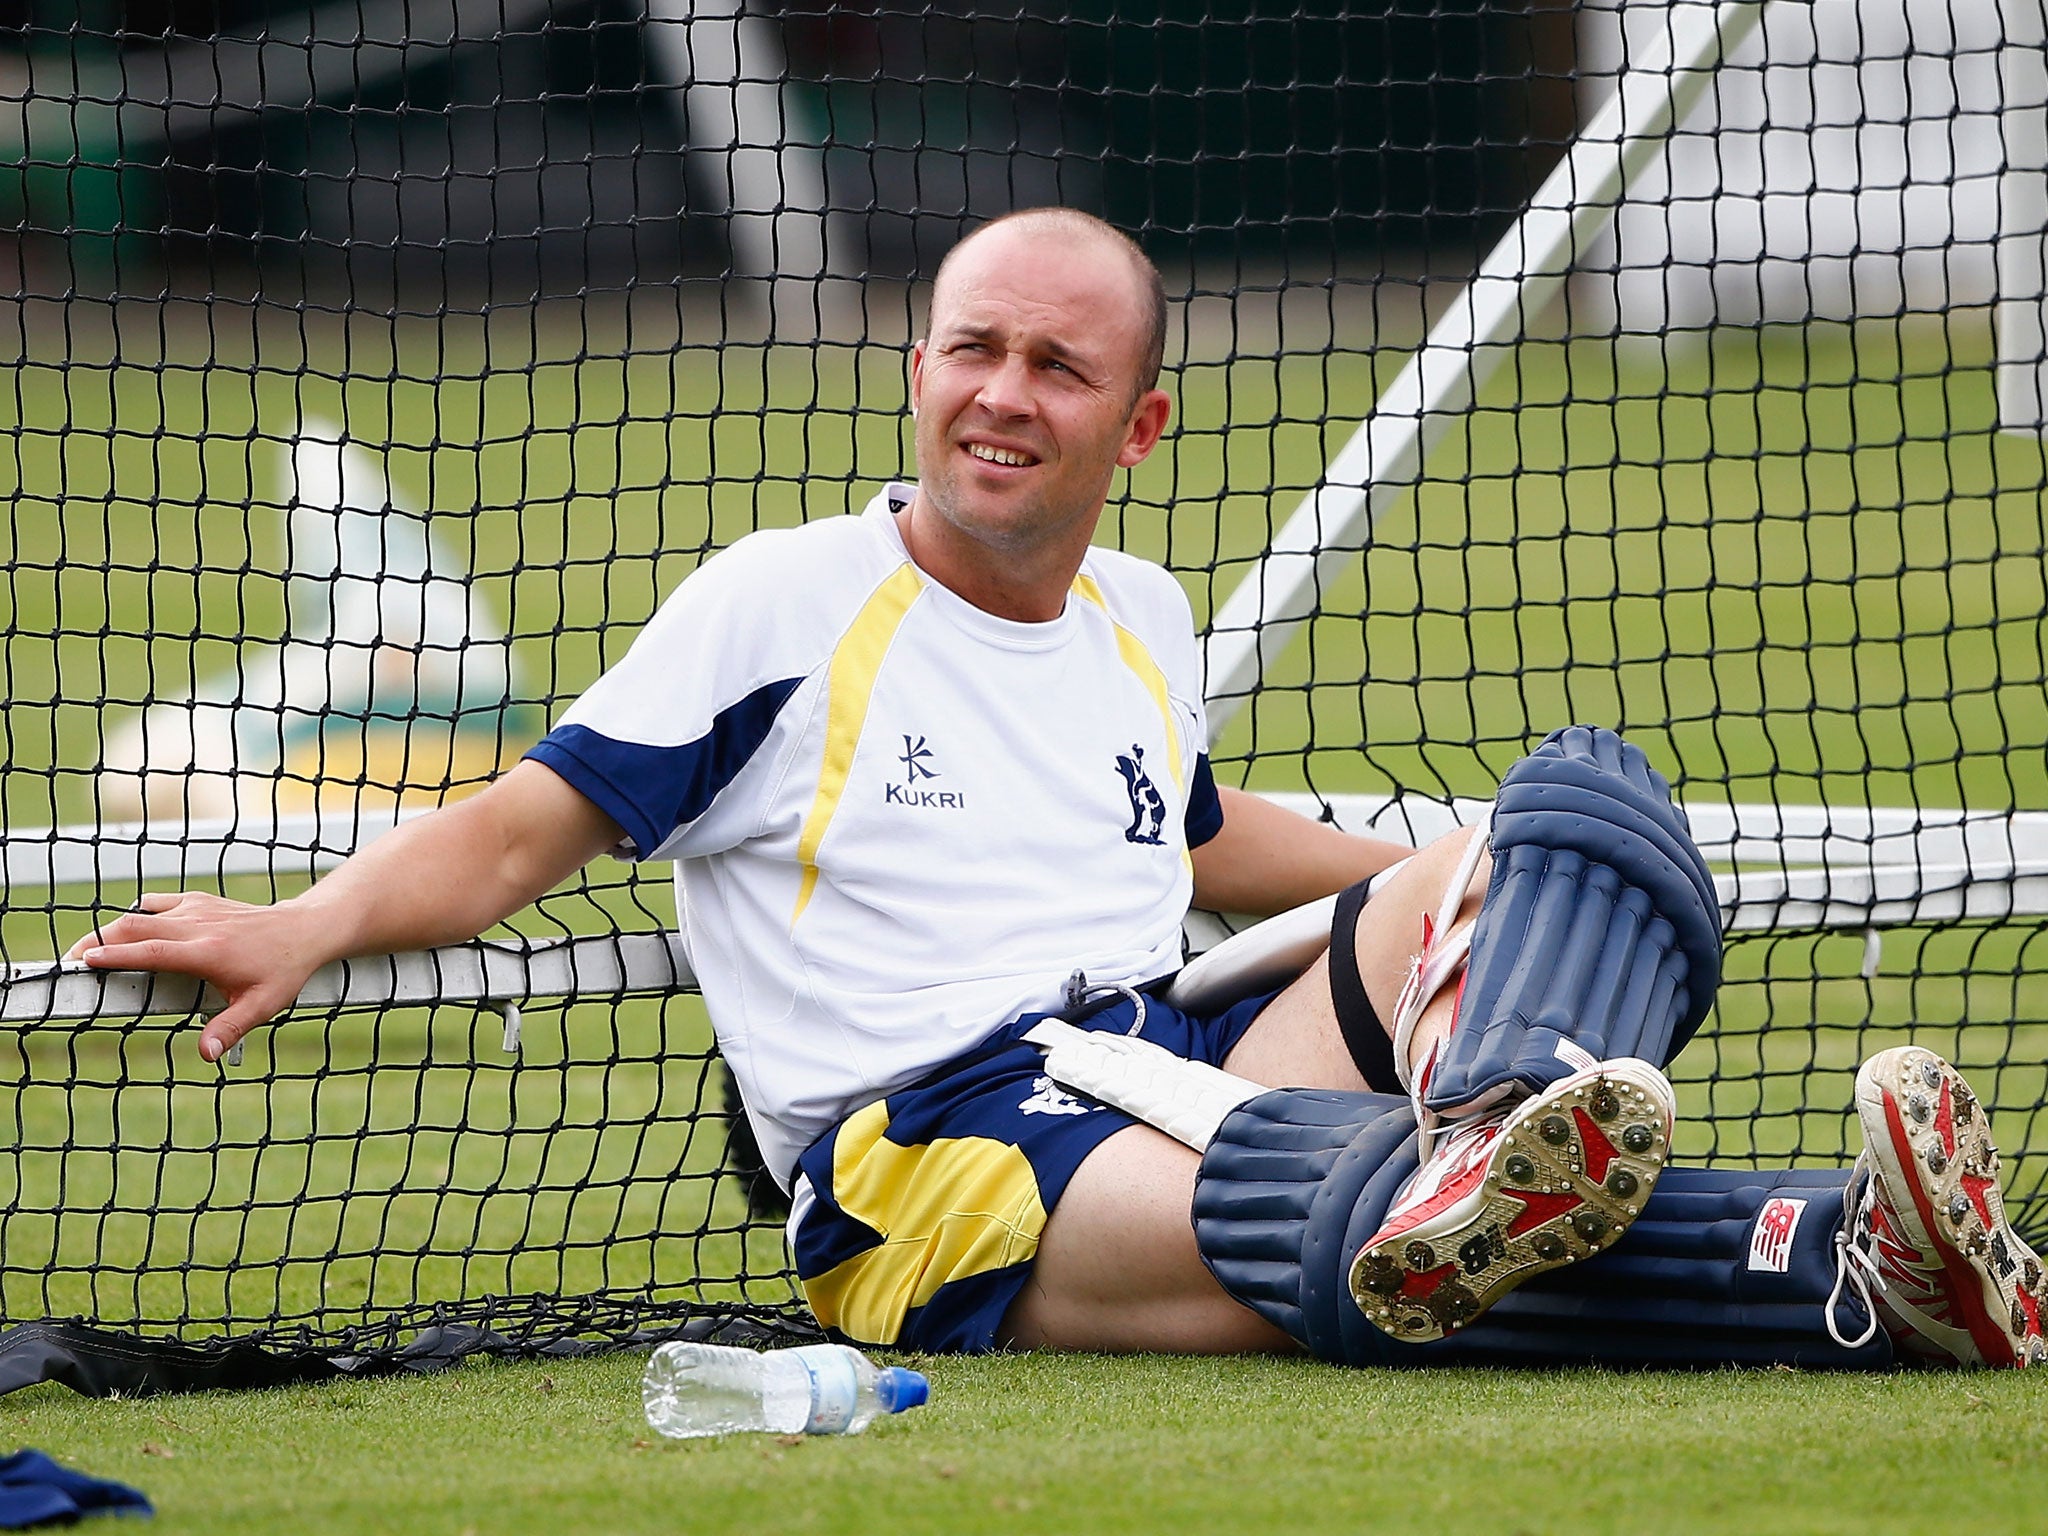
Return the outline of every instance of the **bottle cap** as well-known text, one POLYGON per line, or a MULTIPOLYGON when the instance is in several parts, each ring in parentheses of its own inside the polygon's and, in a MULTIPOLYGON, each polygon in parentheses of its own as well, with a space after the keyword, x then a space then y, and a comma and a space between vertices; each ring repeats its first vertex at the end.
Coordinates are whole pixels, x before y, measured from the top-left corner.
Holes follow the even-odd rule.
POLYGON ((876 1382, 876 1397, 883 1409, 892 1414, 926 1403, 929 1398, 929 1381, 923 1374, 906 1368, 890 1367, 880 1372, 876 1382))

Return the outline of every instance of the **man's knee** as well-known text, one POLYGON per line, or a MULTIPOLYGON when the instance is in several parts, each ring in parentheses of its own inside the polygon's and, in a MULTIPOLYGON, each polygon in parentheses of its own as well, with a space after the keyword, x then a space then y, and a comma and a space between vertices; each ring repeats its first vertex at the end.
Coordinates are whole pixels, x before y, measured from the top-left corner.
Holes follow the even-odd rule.
POLYGON ((1082 1162, 1046 1221, 1029 1278, 1006 1314, 1000 1340, 1010 1347, 1196 1353, 1271 1351, 1291 1347, 1286 1336, 1227 1294, 1203 1266, 1189 1217, 1198 1159, 1192 1151, 1149 1127, 1133 1126, 1107 1139, 1082 1162))
MULTIPOLYGON (((1453 1115, 1507 1095, 1535 1092, 1599 1060, 1638 1056, 1662 1067, 1702 1021, 1717 989, 1721 960, 1720 916, 1714 882, 1663 777, 1639 750, 1604 728, 1574 727, 1554 733, 1504 777, 1491 821, 1492 868, 1478 917, 1470 929, 1454 1026, 1417 1093, 1430 1110, 1453 1115)), ((1398 1043, 1406 1015, 1395 1019, 1398 1043)))
POLYGON ((1317 1357, 1337 1363, 1375 1363, 1390 1345, 1352 1298, 1350 1264, 1417 1163, 1414 1114, 1405 1096, 1320 1090, 1278 1090, 1250 1101, 1231 1115, 1203 1155, 1193 1199, 1194 1229, 1202 1260, 1223 1288, 1317 1357))

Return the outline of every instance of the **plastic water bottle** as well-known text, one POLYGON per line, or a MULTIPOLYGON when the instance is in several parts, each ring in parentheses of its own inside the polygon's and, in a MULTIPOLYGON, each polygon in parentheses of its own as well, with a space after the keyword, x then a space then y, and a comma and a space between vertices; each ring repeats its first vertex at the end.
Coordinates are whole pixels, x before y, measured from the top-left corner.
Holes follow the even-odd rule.
POLYGON ((649 1425, 665 1436, 684 1438, 748 1431, 818 1434, 859 1433, 882 1414, 901 1412, 927 1401, 930 1386, 922 1373, 902 1368, 879 1369, 857 1350, 845 1345, 821 1344, 763 1352, 701 1343, 671 1342, 656 1349, 643 1377, 643 1400, 649 1425))

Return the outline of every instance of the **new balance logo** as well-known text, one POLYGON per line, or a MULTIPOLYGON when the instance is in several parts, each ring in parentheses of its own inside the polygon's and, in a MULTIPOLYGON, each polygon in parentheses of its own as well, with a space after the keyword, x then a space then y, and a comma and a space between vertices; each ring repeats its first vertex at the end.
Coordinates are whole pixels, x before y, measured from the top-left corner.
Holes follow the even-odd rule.
POLYGON ((1467 1275, 1476 1276, 1484 1272, 1490 1265, 1506 1256, 1506 1244, 1498 1223, 1493 1223, 1461 1244, 1458 1250, 1459 1263, 1467 1275))
POLYGON ((1162 833, 1166 814, 1165 802, 1144 768, 1142 748, 1134 743, 1129 756, 1118 754, 1115 760, 1117 772, 1123 778, 1130 802, 1131 821, 1124 834, 1128 842, 1144 845, 1163 845, 1162 833))
POLYGON ((1788 1273, 1793 1239, 1807 1204, 1805 1199, 1775 1197, 1767 1201, 1758 1215, 1752 1232, 1747 1267, 1751 1271, 1788 1273))

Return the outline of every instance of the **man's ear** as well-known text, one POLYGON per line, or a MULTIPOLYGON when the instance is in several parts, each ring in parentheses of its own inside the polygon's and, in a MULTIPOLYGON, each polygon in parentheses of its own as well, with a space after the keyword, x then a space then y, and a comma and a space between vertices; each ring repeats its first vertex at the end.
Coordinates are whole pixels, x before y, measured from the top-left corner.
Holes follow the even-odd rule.
POLYGON ((914 344, 910 368, 910 391, 909 396, 911 413, 915 415, 918 409, 921 395, 921 378, 927 343, 921 339, 914 344))
POLYGON ((1164 390, 1154 388, 1141 397, 1133 411, 1125 443, 1119 452, 1117 462, 1122 468, 1134 467, 1150 455, 1162 436, 1171 414, 1171 398, 1164 390))

